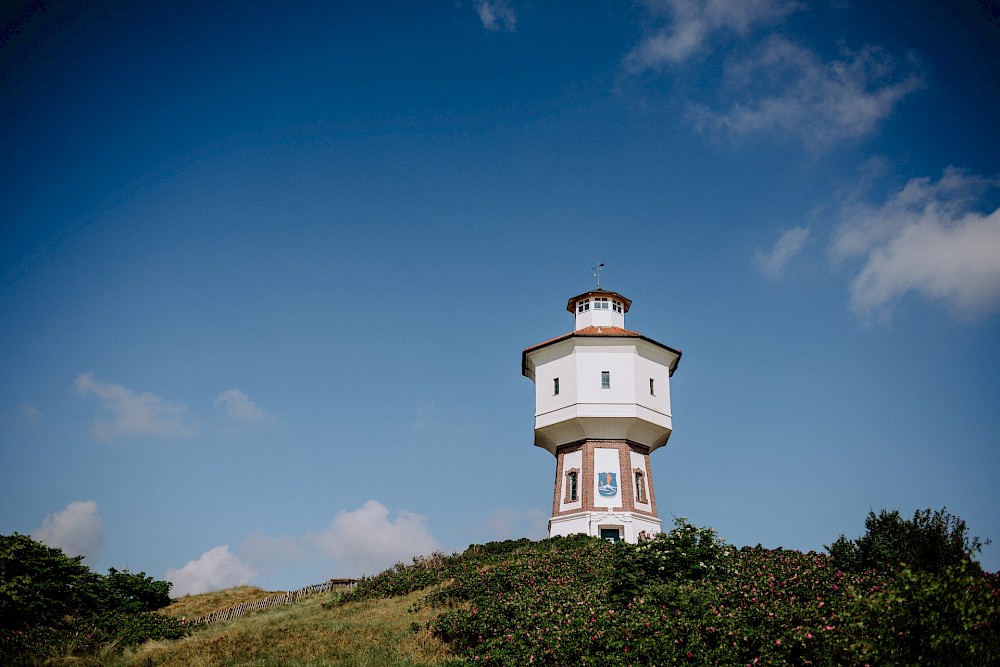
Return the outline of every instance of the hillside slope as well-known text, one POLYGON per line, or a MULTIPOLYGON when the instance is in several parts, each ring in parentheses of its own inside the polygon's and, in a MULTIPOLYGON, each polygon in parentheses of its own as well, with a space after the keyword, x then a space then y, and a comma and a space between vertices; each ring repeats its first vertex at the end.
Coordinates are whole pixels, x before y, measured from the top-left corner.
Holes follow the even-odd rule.
MULTIPOLYGON (((757 547, 738 550, 723 543, 713 531, 678 520, 674 529, 640 545, 617 544, 582 536, 473 545, 461 554, 431 556, 360 581, 351 592, 318 594, 300 602, 213 625, 193 628, 188 638, 148 643, 115 659, 93 664, 154 665, 306 665, 433 666, 477 663, 518 667, 525 665, 939 665, 1000 666, 1000 574, 983 572, 968 552, 909 566, 895 559, 838 559, 826 554, 757 547)), ((211 604, 226 604, 247 596, 271 594, 250 589, 236 589, 216 596, 211 604)), ((878 532, 856 541, 867 555, 899 552, 879 541, 875 550, 865 540, 878 532)), ((179 601, 170 612, 210 607, 206 600, 179 601)), ((852 553, 846 540, 834 552, 852 553)))
MULTIPOLYGON (((291 605, 254 613, 239 619, 196 629, 185 639, 163 642, 150 642, 122 656, 118 665, 181 665, 199 667, 230 665, 302 665, 394 667, 445 666, 450 661, 446 646, 423 628, 433 615, 429 609, 412 610, 419 597, 418 593, 389 600, 369 601, 342 605, 334 603, 341 593, 323 593, 291 605), (415 632, 412 623, 422 628, 415 632)), ((184 613, 193 608, 200 614, 251 599, 273 595, 258 589, 242 588, 207 595, 201 600, 187 600, 186 605, 176 604, 165 611, 173 614, 184 613)))

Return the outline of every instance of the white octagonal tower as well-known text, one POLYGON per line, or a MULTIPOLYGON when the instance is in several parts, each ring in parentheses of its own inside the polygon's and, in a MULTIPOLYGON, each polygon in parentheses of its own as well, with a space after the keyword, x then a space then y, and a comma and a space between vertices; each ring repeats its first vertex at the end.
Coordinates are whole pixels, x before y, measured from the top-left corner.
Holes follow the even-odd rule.
POLYGON ((575 316, 575 331, 525 349, 522 355, 522 374, 534 382, 536 399, 535 420, 535 445, 547 449, 557 458, 552 517, 549 521, 549 536, 580 533, 636 543, 641 533, 660 533, 648 454, 668 441, 672 428, 668 380, 676 370, 681 352, 624 327, 624 318, 632 302, 619 294, 599 288, 571 298, 566 308, 575 316))

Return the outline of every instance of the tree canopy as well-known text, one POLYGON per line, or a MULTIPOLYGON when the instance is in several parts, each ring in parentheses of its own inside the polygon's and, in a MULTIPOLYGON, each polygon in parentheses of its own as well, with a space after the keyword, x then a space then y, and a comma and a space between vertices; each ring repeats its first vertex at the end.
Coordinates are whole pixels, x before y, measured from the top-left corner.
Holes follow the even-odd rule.
POLYGON ((852 541, 842 535, 831 545, 826 547, 837 566, 845 571, 859 572, 865 570, 893 570, 904 564, 917 571, 938 573, 950 566, 968 563, 981 572, 973 556, 984 546, 978 537, 970 537, 965 521, 943 509, 933 512, 929 509, 915 511, 912 519, 904 519, 897 510, 892 511, 882 510, 877 514, 870 510, 866 523, 866 535, 852 541))

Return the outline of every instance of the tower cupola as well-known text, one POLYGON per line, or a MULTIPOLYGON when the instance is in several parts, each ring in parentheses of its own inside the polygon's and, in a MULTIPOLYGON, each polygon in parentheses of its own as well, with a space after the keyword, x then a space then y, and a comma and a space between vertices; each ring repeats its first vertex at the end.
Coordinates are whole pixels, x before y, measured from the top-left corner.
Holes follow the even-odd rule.
POLYGON ((631 301, 619 294, 598 288, 574 297, 568 301, 567 310, 575 316, 575 330, 585 329, 589 327, 616 327, 624 329, 624 315, 630 309, 631 301))

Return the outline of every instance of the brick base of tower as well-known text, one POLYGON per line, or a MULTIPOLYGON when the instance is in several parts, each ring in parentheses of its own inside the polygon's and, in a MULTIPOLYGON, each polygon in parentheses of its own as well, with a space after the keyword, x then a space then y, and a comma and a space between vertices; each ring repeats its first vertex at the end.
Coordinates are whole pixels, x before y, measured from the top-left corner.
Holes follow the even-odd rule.
POLYGON ((557 461, 552 517, 549 521, 549 537, 582 533, 600 537, 616 537, 632 543, 636 543, 642 533, 653 535, 661 531, 661 523, 656 512, 655 494, 653 489, 648 447, 628 440, 594 440, 588 439, 560 446, 556 451, 557 461))

